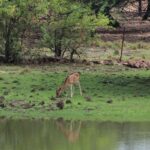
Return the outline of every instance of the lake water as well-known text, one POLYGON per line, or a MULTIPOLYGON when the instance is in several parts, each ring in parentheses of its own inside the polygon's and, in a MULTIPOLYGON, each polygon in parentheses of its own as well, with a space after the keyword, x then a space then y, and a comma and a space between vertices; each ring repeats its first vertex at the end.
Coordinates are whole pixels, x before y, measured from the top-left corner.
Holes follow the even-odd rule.
POLYGON ((65 121, 62 119, 57 120, 16 120, 0 120, 0 150, 150 150, 150 123, 121 123, 103 122, 75 121, 65 121))

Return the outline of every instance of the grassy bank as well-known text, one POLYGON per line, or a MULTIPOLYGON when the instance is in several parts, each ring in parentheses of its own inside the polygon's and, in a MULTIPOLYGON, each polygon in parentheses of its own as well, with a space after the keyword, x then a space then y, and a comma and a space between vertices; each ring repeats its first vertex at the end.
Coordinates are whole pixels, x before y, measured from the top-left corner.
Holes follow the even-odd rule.
POLYGON ((21 118, 47 118, 45 119, 62 117, 66 119, 96 120, 107 121, 150 121, 150 70, 135 69, 131 69, 120 66, 105 66, 97 65, 93 66, 73 65, 66 65, 54 64, 56 65, 43 66, 39 67, 33 66, 28 67, 26 66, 0 66, 0 96, 3 96, 5 98, 4 102, 6 107, 0 109, 0 117, 21 118), (75 88, 75 94, 72 99, 68 98, 64 95, 60 100, 71 100, 71 103, 65 104, 64 109, 61 110, 55 106, 57 99, 55 99, 55 91, 57 88, 68 74, 68 72, 72 72, 75 71, 81 71, 81 83, 83 91, 83 96, 80 96, 78 87, 75 88), (10 106, 11 101, 21 100, 34 105, 33 107, 26 109, 18 106, 14 107, 10 106))

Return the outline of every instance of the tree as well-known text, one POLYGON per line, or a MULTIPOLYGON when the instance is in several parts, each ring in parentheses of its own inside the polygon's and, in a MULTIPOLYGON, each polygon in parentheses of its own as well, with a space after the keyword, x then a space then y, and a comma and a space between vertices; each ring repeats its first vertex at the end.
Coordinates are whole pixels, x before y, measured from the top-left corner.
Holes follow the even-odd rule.
POLYGON ((148 18, 149 16, 150 18, 150 0, 148 0, 148 3, 146 12, 143 17, 143 20, 147 20, 148 18))
POLYGON ((0 24, 1 29, 0 31, 2 47, 3 50, 5 55, 5 61, 8 62, 14 61, 17 57, 18 53, 21 49, 21 40, 22 36, 28 28, 30 28, 35 24, 36 24, 40 15, 47 11, 47 1, 45 0, 20 0, 11 1, 9 0, 0 0, 0 19, 1 17, 0 24))
POLYGON ((140 17, 142 13, 142 0, 138 0, 139 5, 138 8, 138 13, 140 17))
POLYGON ((102 13, 108 17, 110 21, 109 24, 110 25, 116 27, 120 26, 119 25, 118 21, 114 19, 110 12, 112 8, 116 7, 121 4, 129 0, 100 0, 102 1, 98 0, 82 0, 84 3, 89 4, 91 5, 91 9, 94 10, 95 14, 97 15, 98 13, 102 13))
POLYGON ((51 0, 49 6, 49 13, 46 19, 40 24, 42 24, 43 38, 43 43, 47 45, 55 54, 56 57, 63 57, 64 53, 69 52, 70 56, 70 60, 73 60, 73 55, 76 54, 78 55, 78 49, 80 49, 86 46, 87 46, 94 37, 90 35, 95 31, 96 27, 103 26, 107 26, 108 22, 109 24, 109 19, 105 16, 99 12, 96 17, 93 11, 91 11, 90 6, 86 5, 83 3, 71 0, 51 0))

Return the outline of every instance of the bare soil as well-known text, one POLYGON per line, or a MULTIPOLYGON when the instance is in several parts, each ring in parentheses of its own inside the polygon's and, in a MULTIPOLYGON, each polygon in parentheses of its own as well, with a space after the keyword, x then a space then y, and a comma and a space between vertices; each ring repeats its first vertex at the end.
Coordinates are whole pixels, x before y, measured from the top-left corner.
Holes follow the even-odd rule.
POLYGON ((105 41, 111 41, 120 40, 122 37, 124 26, 125 28, 125 41, 130 42, 139 42, 137 41, 149 42, 150 40, 150 20, 143 21, 142 18, 142 17, 137 16, 137 14, 127 12, 123 19, 118 20, 121 26, 115 29, 107 29, 101 28, 97 29, 97 31, 100 35, 101 33, 101 38, 105 41))

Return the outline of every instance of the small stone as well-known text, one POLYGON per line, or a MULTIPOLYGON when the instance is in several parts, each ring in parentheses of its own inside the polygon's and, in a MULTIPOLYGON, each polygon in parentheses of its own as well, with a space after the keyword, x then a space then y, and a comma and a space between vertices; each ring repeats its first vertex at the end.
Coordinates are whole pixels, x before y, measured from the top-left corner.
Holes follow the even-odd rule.
POLYGON ((60 101, 56 103, 56 105, 59 109, 63 109, 64 107, 64 102, 62 101, 60 101))
POLYGON ((114 100, 111 99, 107 100, 107 103, 111 104, 113 101, 114 100))
POLYGON ((5 104, 4 103, 0 103, 0 108, 4 108, 5 106, 5 104))
POLYGON ((4 102, 5 99, 4 96, 0 96, 0 103, 4 102))
POLYGON ((42 101, 38 104, 40 105, 44 105, 45 103, 46 102, 42 101))
POLYGON ((92 101, 91 97, 90 96, 86 96, 84 97, 86 101, 92 101))
POLYGON ((54 101, 55 99, 56 101, 56 98, 52 96, 50 99, 54 101))
POLYGON ((8 95, 10 93, 8 91, 4 91, 3 95, 8 95))
POLYGON ((71 104, 72 103, 71 100, 66 100, 66 104, 71 104))
POLYGON ((34 105, 35 107, 35 104, 31 104, 27 103, 26 104, 22 104, 21 107, 24 109, 28 109, 33 107, 34 105))

